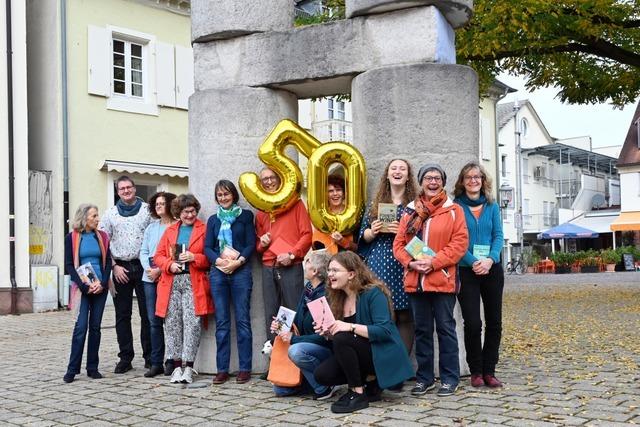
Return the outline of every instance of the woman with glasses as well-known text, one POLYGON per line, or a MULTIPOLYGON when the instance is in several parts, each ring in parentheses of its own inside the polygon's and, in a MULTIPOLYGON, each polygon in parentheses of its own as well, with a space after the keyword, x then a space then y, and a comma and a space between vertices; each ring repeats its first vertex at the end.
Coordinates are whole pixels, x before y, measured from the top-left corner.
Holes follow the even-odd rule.
POLYGON ((388 289, 372 273, 357 254, 347 251, 334 255, 329 263, 328 276, 330 286, 327 290, 330 307, 336 322, 325 331, 321 326, 316 326, 316 332, 331 339, 333 344, 333 355, 318 366, 315 371, 315 377, 318 382, 327 386, 332 386, 348 383, 348 390, 340 399, 330 406, 333 413, 348 413, 368 407, 370 401, 380 400, 381 389, 400 383, 411 377, 413 373, 408 355, 393 321, 393 308, 388 289))
POLYGON ((434 364, 433 326, 435 321, 439 347, 439 369, 441 385, 437 393, 440 397, 455 394, 459 381, 459 358, 454 309, 458 287, 456 265, 465 253, 468 246, 468 238, 464 215, 461 207, 448 197, 445 191, 446 175, 442 167, 436 164, 428 164, 420 168, 417 176, 422 189, 416 199, 408 205, 401 219, 394 242, 394 256, 405 268, 404 287, 410 298, 416 333, 416 358, 418 365, 415 387, 410 392, 415 396, 423 395, 435 387, 434 364))
POLYGON ((177 195, 167 192, 158 192, 149 198, 149 213, 155 220, 150 223, 145 230, 142 245, 140 251, 140 261, 143 268, 142 280, 145 292, 145 299, 150 328, 151 352, 151 366, 144 376, 153 377, 161 373, 169 376, 173 371, 173 360, 168 358, 163 369, 164 347, 164 341, 163 320, 155 314, 157 294, 156 289, 161 272, 160 268, 153 263, 153 257, 160 239, 167 227, 175 222, 171 212, 171 204, 177 195))
POLYGON ((216 309, 216 341, 217 351, 216 358, 217 374, 213 380, 213 384, 222 384, 229 380, 229 371, 231 344, 231 303, 234 308, 239 366, 236 382, 242 384, 250 381, 252 365, 252 335, 250 313, 250 304, 252 289, 251 265, 247 263, 255 249, 256 239, 253 221, 253 213, 238 206, 239 196, 238 190, 232 182, 227 180, 219 180, 215 186, 215 196, 218 206, 217 213, 208 218, 205 245, 205 253, 214 268, 211 269, 210 276, 211 291, 216 309))
POLYGON ((501 338, 502 298, 504 283, 504 272, 500 261, 503 242, 502 222, 499 208, 491 192, 491 180, 482 166, 471 161, 462 168, 454 187, 455 202, 463 208, 469 235, 469 244, 466 252, 459 264, 461 287, 458 297, 464 322, 464 336, 467 362, 471 373, 470 383, 474 387, 488 386, 492 388, 501 387, 502 383, 495 377, 495 368, 499 358, 499 349, 501 338), (484 310, 485 326, 484 345, 482 341, 482 321, 479 308, 482 302, 484 310))
POLYGON ((192 383, 193 367, 200 340, 202 318, 214 312, 207 273, 210 265, 204 253, 205 224, 196 217, 200 209, 200 202, 192 194, 182 194, 172 202, 172 214, 180 220, 167 228, 158 245, 153 261, 162 271, 157 289, 156 315, 165 319, 165 348, 166 356, 174 360, 174 370, 171 376, 171 383, 192 383))
MULTIPOLYGON (((305 282, 304 289, 297 306, 293 322, 300 335, 293 335, 291 331, 282 331, 278 334, 286 342, 291 342, 288 354, 291 361, 299 367, 306 383, 303 388, 307 387, 311 389, 314 400, 325 400, 333 396, 334 387, 320 384, 315 380, 314 373, 316 367, 324 360, 332 355, 331 342, 315 333, 312 316, 307 304, 310 302, 325 296, 327 280, 327 267, 331 256, 325 250, 310 252, 303 262, 305 282)), ((273 385, 276 396, 281 397, 296 394, 300 391, 300 387, 282 387, 273 385)), ((275 318, 271 325, 272 333, 280 328, 275 318)))
MULTIPOLYGON (((393 159, 387 165, 381 177, 376 194, 363 218, 360 230, 359 253, 364 256, 367 265, 379 279, 383 281, 390 289, 394 308, 396 325, 409 354, 412 350, 414 339, 414 331, 413 318, 409 304, 409 298, 403 287, 403 266, 393 257, 393 243, 402 213, 409 202, 413 201, 417 193, 414 173, 411 165, 408 161, 401 159, 393 159), (393 204, 395 206, 394 221, 383 226, 383 222, 379 218, 379 203, 393 204)), ((390 390, 401 390, 403 383, 392 386, 390 390)))
MULTIPOLYGON (((337 231, 329 233, 324 233, 318 230, 314 229, 312 240, 312 247, 314 250, 325 249, 332 255, 340 251, 346 250, 357 251, 357 245, 354 241, 354 236, 351 234, 343 234, 337 231)), ((339 214, 345 211, 345 179, 337 174, 333 174, 328 177, 327 195, 328 207, 329 212, 333 214, 339 214)))

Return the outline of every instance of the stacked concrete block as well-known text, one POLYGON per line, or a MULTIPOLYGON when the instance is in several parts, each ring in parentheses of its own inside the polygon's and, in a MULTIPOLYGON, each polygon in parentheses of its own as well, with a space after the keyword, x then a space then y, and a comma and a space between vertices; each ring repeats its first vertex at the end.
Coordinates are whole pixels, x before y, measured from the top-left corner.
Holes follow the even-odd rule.
POLYGON ((350 18, 362 15, 375 14, 416 7, 433 5, 437 7, 445 16, 447 20, 454 28, 458 28, 464 25, 471 19, 473 7, 473 0, 346 0, 346 17, 350 18))

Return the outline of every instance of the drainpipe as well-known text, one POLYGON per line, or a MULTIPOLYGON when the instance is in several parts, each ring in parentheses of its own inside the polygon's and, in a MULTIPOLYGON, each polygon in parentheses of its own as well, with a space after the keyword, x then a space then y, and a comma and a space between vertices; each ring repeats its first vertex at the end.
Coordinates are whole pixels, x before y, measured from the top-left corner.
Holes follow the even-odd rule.
MULTIPOLYGON (((499 127, 497 112, 497 104, 508 95, 509 89, 505 87, 504 93, 498 96, 494 103, 494 110, 497 114, 494 114, 494 118, 495 126, 494 124, 495 133, 494 137, 495 141, 494 141, 496 152, 495 179, 496 185, 496 200, 499 200, 500 189, 501 185, 501 181, 500 166, 501 160, 499 148, 499 127)), ((508 248, 507 246, 503 244, 502 253, 501 259, 502 259, 503 268, 506 267, 507 260, 505 255, 508 248)), ((503 216, 504 212, 501 212, 501 219, 503 216)))
POLYGON ((9 208, 9 259, 10 271, 11 297, 10 314, 18 314, 17 299, 18 292, 16 278, 15 233, 15 176, 14 153, 14 128, 13 105, 13 84, 12 75, 13 71, 12 58, 12 18, 11 0, 6 0, 6 34, 7 76, 7 97, 8 115, 7 119, 8 129, 8 142, 9 208))
POLYGON ((60 15, 61 37, 61 75, 62 117, 63 173, 63 235, 68 231, 69 209, 69 152, 68 121, 67 66, 67 34, 66 11, 66 0, 60 0, 60 15))

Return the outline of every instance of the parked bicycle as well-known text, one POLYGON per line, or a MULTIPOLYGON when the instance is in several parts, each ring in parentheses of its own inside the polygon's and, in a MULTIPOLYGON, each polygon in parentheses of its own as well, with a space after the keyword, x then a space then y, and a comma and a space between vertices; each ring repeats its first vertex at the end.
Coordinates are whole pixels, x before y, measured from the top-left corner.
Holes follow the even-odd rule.
POLYGON ((506 267, 506 271, 508 275, 515 274, 520 275, 524 273, 525 271, 525 267, 521 257, 517 256, 515 260, 513 259, 509 261, 506 267))

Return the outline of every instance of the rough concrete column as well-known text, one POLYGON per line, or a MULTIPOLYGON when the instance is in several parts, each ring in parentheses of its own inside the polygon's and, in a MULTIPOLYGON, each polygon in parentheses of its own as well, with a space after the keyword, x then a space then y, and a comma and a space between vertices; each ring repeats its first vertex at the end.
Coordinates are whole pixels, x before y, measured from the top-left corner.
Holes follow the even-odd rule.
MULTIPOLYGON (((237 87, 228 89, 199 91, 191 96, 189 108, 189 153, 190 189, 202 204, 200 218, 205 221, 215 210, 214 184, 221 179, 228 179, 237 184, 238 177, 243 172, 259 170, 262 164, 257 157, 257 150, 271 129, 281 120, 286 118, 297 120, 297 98, 289 92, 262 88, 237 87)), ((253 335, 253 371, 262 373, 266 367, 265 359, 259 352, 266 338, 264 332, 264 317, 260 269, 261 264, 255 256, 252 261, 254 283, 251 301, 251 319, 253 335)), ((205 373, 216 373, 215 319, 211 315, 208 329, 204 330, 196 362, 196 370, 205 373)), ((237 370, 238 364, 234 322, 232 318, 231 372, 237 370)), ((239 204, 244 208, 249 208, 242 198, 239 204)))
MULTIPOLYGON (((416 172, 420 166, 428 162, 440 163, 448 174, 448 188, 451 188, 462 166, 469 161, 478 159, 478 107, 479 103, 477 77, 473 70, 465 66, 434 64, 417 64, 377 69, 365 72, 355 77, 352 83, 353 132, 355 145, 360 149, 367 162, 369 182, 377 182, 387 162, 396 157, 408 159, 416 172)), ((461 373, 468 374, 460 310, 455 308, 460 355, 461 373)), ((375 189, 369 185, 369 198, 375 189)))

